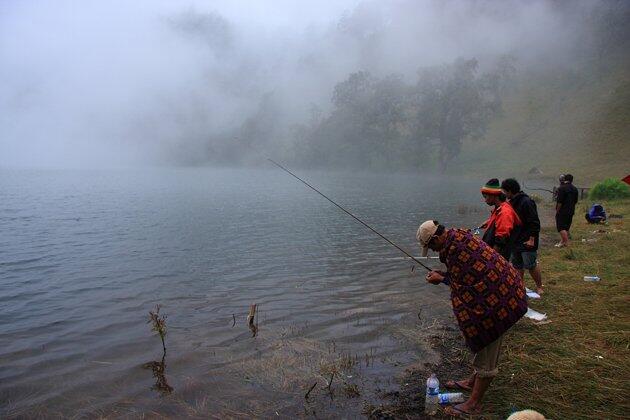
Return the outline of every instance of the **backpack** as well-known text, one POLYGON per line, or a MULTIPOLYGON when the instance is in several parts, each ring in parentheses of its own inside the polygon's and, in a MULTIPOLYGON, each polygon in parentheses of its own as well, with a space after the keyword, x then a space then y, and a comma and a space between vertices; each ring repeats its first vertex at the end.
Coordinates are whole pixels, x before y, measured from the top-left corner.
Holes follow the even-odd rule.
POLYGON ((602 205, 596 203, 591 206, 588 212, 585 216, 587 221, 590 223, 600 223, 605 221, 607 217, 604 209, 602 205))

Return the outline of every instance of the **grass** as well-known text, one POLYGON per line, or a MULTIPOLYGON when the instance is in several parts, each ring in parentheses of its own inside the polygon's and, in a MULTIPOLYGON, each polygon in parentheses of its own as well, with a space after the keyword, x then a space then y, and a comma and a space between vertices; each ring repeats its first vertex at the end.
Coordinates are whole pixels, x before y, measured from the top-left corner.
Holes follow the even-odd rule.
MULTIPOLYGON (((492 385, 487 398, 491 414, 504 417, 513 409, 532 408, 553 419, 570 418, 584 418, 601 419, 627 418, 630 407, 628 396, 630 389, 630 299, 629 295, 630 263, 630 235, 628 221, 630 214, 630 200, 603 203, 608 213, 624 215, 622 219, 611 219, 608 226, 587 224, 579 211, 576 215, 571 232, 573 239, 570 249, 557 249, 549 245, 558 237, 554 229, 545 229, 546 243, 539 255, 546 291, 543 299, 530 301, 532 308, 548 315, 550 323, 537 325, 527 320, 520 322, 513 328, 500 363, 501 372, 492 385), (584 282, 584 275, 599 275, 601 282, 584 282)), ((528 276, 526 282, 533 286, 528 276)))
POLYGON ((630 187, 624 182, 614 178, 610 178, 594 185, 589 192, 589 197, 591 200, 618 199, 630 198, 630 187))
POLYGON ((542 170, 543 176, 555 181, 560 173, 574 174, 576 186, 589 186, 595 181, 611 176, 621 178, 629 173, 626 156, 630 155, 630 143, 627 139, 630 123, 630 54, 624 53, 619 56, 610 58, 605 71, 588 68, 577 70, 560 70, 523 74, 515 91, 505 98, 503 115, 492 122, 483 140, 465 142, 461 155, 453 165, 460 172, 488 176, 488 168, 492 168, 492 176, 524 178, 532 166, 542 170))

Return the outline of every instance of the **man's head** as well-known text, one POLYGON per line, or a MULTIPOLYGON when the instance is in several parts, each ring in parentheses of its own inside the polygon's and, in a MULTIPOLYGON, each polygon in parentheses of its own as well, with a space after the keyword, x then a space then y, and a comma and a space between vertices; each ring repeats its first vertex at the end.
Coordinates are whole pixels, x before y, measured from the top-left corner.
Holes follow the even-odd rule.
POLYGON ((498 205, 505 200, 505 199, 500 187, 499 180, 495 178, 488 181, 481 189, 482 196, 483 196, 486 203, 491 206, 494 205, 498 205))
POLYGON ((436 221, 432 220, 428 220, 421 224, 417 232, 416 237, 420 244, 421 248, 421 256, 426 257, 429 249, 436 251, 440 251, 444 246, 446 238, 446 229, 436 221))
POLYGON ((509 199, 513 198, 513 197, 521 191, 521 189, 520 185, 516 179, 510 178, 504 180, 501 184, 501 188, 504 193, 507 197, 509 199))
POLYGON ((562 184, 565 182, 565 175, 563 174, 562 173, 559 177, 559 183, 562 184))
POLYGON ((573 181, 573 176, 570 174, 565 174, 564 177, 564 182, 571 184, 573 181))

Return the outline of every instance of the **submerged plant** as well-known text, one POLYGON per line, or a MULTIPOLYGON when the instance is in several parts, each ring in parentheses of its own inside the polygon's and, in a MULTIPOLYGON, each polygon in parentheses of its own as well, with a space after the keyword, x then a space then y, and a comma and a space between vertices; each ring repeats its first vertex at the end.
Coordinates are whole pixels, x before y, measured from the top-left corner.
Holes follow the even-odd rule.
POLYGON ((166 353, 165 338, 167 330, 166 329, 166 315, 160 315, 160 311, 161 305, 157 304, 154 311, 149 311, 149 321, 146 322, 152 324, 152 331, 157 332, 160 337, 163 347, 163 359, 166 353))
POLYGON ((165 338, 167 329, 166 328, 166 315, 160 315, 160 305, 157 304, 154 311, 149 311, 149 320, 147 323, 153 324, 151 330, 158 333, 162 342, 163 350, 161 361, 152 361, 144 364, 143 367, 147 369, 151 369, 156 380, 155 385, 151 388, 166 394, 172 392, 173 388, 168 383, 165 374, 166 365, 165 362, 166 353, 165 338))
POLYGON ((249 313, 247 317, 247 321, 248 325, 249 328, 252 333, 252 337, 256 337, 258 332, 258 319, 256 315, 257 313, 257 309, 258 305, 256 304, 251 304, 250 307, 249 313))

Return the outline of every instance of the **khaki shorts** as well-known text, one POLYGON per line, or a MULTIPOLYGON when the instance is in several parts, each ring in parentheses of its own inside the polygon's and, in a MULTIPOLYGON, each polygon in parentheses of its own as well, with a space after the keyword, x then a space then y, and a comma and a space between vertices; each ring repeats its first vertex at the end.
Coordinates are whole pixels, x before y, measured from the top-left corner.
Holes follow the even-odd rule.
POLYGON ((497 367, 503 336, 502 336, 475 354, 473 360, 473 366, 477 375, 482 378, 488 378, 496 376, 498 373, 498 367, 497 367))

